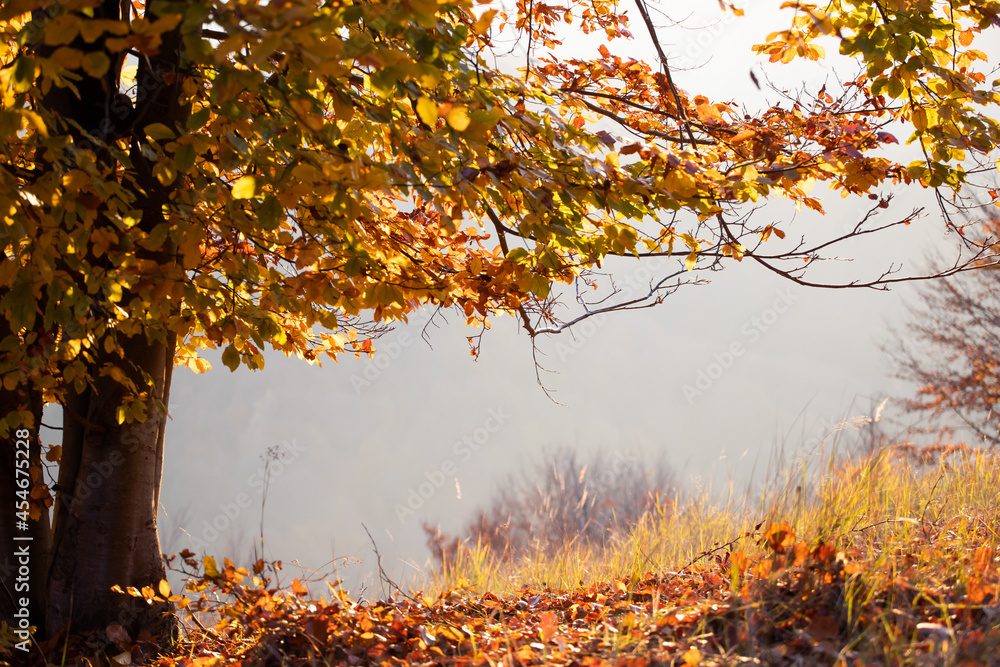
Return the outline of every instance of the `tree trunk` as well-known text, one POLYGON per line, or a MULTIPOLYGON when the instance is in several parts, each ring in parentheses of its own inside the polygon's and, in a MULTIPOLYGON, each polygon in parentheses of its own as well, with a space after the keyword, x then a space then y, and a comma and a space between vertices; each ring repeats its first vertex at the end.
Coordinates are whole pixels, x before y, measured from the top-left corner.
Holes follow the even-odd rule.
MULTIPOLYGON (((96 380, 93 387, 68 398, 64 411, 63 449, 54 522, 53 554, 49 583, 46 625, 50 635, 68 626, 73 631, 102 630, 111 624, 119 624, 135 633, 144 629, 161 636, 175 628, 168 604, 147 605, 145 601, 111 591, 110 586, 155 586, 165 575, 156 526, 166 415, 150 399, 146 421, 118 424, 117 409, 123 404, 124 388, 107 375, 96 380)), ((124 341, 125 364, 133 364, 152 378, 155 395, 164 406, 168 403, 174 343, 147 342, 141 335, 124 341)))
MULTIPOLYGON (((49 637, 68 627, 71 632, 101 630, 118 623, 134 634, 146 629, 156 636, 172 635, 177 628, 170 603, 147 604, 144 600, 112 592, 111 586, 155 587, 166 576, 156 528, 164 439, 175 339, 162 322, 119 342, 122 354, 105 352, 103 339, 90 349, 95 358, 89 369, 93 382, 83 393, 67 392, 64 405, 63 449, 53 521, 52 554, 45 621, 49 637), (119 424, 118 411, 128 397, 125 388, 110 376, 101 374, 106 363, 116 366, 142 391, 148 389, 145 421, 119 424)), ((105 141, 130 136, 131 173, 121 184, 135 193, 135 207, 143 212, 139 227, 148 233, 159 224, 171 224, 163 212, 177 183, 162 185, 151 171, 158 159, 146 157, 139 144, 146 140, 142 128, 152 123, 183 126, 191 110, 181 103, 181 37, 179 28, 164 33, 158 52, 139 57, 137 96, 133 113, 117 113, 115 103, 119 85, 117 68, 112 68, 103 81, 84 76, 77 86, 91 91, 80 99, 98 101, 89 105, 65 98, 65 90, 54 87, 46 105, 61 116, 71 119, 105 141)), ((177 274, 176 251, 170 240, 160 249, 151 249, 146 257, 162 268, 150 276, 177 274)), ((120 10, 131 6, 118 0, 102 0, 97 9, 103 18, 127 18, 120 10)), ((81 48, 102 50, 103 38, 81 48)), ((145 18, 152 23, 157 18, 147 4, 145 18)), ((98 151, 98 160, 112 160, 109 152, 98 151)), ((127 293, 121 303, 130 303, 127 293)))

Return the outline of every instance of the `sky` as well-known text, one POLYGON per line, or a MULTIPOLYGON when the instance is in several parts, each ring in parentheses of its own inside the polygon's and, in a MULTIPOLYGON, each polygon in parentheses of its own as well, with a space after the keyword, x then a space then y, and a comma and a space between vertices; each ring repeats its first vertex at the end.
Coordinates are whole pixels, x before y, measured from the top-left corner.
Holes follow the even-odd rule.
MULTIPOLYGON (((246 555, 263 530, 266 557, 284 560, 290 578, 304 571, 336 572, 354 592, 375 589, 373 539, 387 571, 403 582, 430 567, 421 524, 425 521, 453 532, 461 528, 504 481, 548 447, 565 444, 586 451, 598 448, 636 460, 664 459, 689 488, 742 480, 765 467, 777 447, 822 441, 845 418, 869 412, 876 397, 905 395, 910 389, 895 379, 882 349, 889 326, 901 323, 914 290, 825 290, 801 288, 745 262, 707 276, 711 284, 684 287, 655 309, 615 314, 557 338, 538 341, 546 393, 537 382, 531 343, 514 319, 498 318, 483 339, 479 358, 471 357, 463 317, 450 312, 429 321, 426 313, 378 340, 375 360, 346 358, 320 367, 270 354, 264 372, 230 372, 221 365, 201 376, 179 369, 173 377, 162 494, 161 538, 168 553, 188 547, 217 557, 246 555)), ((766 67, 748 48, 790 20, 771 0, 743 2, 747 17, 719 19, 716 3, 663 3, 658 6, 687 27, 664 31, 680 87, 720 100, 761 99, 749 71, 818 87, 830 72, 813 63, 776 70, 766 67)), ((897 233, 845 245, 840 254, 854 260, 832 265, 831 277, 875 277, 896 260, 919 272, 926 257, 951 243, 932 210, 927 217, 897 233)), ((867 208, 866 203, 830 195, 826 217, 798 214, 788 231, 830 234, 850 228, 867 208)), ((612 267, 620 285, 647 283, 655 265, 620 259, 612 267)), ((885 219, 929 202, 902 190, 885 219)), ((779 203, 758 213, 786 225, 795 209, 779 203)))

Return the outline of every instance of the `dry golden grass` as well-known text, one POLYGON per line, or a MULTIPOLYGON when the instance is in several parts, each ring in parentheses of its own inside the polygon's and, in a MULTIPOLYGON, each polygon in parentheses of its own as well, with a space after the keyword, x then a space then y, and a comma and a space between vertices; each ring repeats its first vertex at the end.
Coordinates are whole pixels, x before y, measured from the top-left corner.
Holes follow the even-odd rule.
POLYGON ((1000 512, 1000 456, 962 446, 922 448, 903 444, 862 456, 829 456, 821 467, 803 465, 786 469, 755 497, 737 503, 732 494, 721 501, 709 493, 675 498, 637 525, 628 537, 602 550, 571 544, 555 557, 536 556, 512 563, 495 557, 484 548, 465 548, 430 581, 429 589, 448 590, 463 587, 505 595, 527 588, 569 591, 601 582, 683 581, 689 575, 725 580, 726 592, 703 590, 704 598, 660 599, 659 614, 696 613, 700 622, 683 633, 711 635, 701 659, 713 655, 777 661, 784 655, 811 655, 821 663, 957 664, 960 658, 971 664, 1000 664, 1000 606, 997 601, 1000 512))

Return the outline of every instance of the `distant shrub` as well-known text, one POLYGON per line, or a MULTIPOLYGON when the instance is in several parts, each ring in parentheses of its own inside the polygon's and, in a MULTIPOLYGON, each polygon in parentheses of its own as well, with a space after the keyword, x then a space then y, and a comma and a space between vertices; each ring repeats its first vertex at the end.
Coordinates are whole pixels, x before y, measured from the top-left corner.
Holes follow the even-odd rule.
POLYGON ((500 485, 486 508, 480 511, 459 535, 450 536, 426 522, 423 526, 433 558, 439 566, 451 561, 461 545, 488 547, 491 553, 500 558, 511 559, 530 553, 550 554, 569 545, 603 547, 611 540, 628 532, 647 512, 670 503, 676 486, 674 474, 665 463, 648 464, 637 457, 622 453, 595 452, 584 460, 574 448, 564 446, 547 450, 535 464, 507 477, 500 485))
MULTIPOLYGON (((917 298, 908 305, 909 315, 904 325, 883 345, 895 367, 895 376, 912 384, 915 394, 903 401, 902 406, 907 413, 918 418, 919 431, 937 435, 937 443, 942 444, 960 439, 1000 448, 1000 295, 1000 273, 997 269, 1000 245, 994 243, 1000 235, 1000 214, 992 207, 980 213, 983 219, 970 218, 970 240, 990 245, 991 254, 984 258, 982 268, 923 283, 917 289, 917 298)), ((950 266, 939 261, 931 264, 934 270, 948 271, 950 266)))

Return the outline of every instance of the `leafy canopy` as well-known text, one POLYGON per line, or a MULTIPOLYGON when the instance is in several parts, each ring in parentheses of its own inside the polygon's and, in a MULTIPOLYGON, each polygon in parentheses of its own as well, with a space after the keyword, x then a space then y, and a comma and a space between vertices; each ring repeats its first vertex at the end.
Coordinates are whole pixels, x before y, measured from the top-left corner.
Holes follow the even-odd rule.
MULTIPOLYGON (((5 387, 32 386, 52 401, 104 374, 129 386, 136 398, 119 411, 122 421, 145 417, 147 388, 130 372, 124 346, 129 337, 177 341, 177 361, 202 372, 210 367, 197 351, 221 347, 224 365, 262 368, 266 346, 311 360, 373 350, 360 319, 399 321, 424 304, 460 307, 473 324, 497 313, 517 313, 533 335, 551 314, 550 286, 573 281, 611 255, 678 256, 674 275, 749 257, 796 280, 827 244, 766 253, 761 245, 785 232, 745 215, 756 202, 780 197, 822 212, 812 186, 823 182, 845 195, 863 195, 888 182, 945 188, 941 202, 958 201, 972 174, 987 168, 1000 136, 992 111, 1000 99, 997 82, 986 80, 986 56, 972 45, 1000 22, 998 1, 834 0, 823 7, 790 1, 792 24, 756 48, 774 61, 824 57, 823 39, 859 61, 864 72, 840 87, 753 114, 733 101, 715 101, 676 86, 644 0, 629 8, 612 1, 550 3, 519 1, 510 14, 466 0, 392 0, 376 3, 327 0, 102 2, 98 0, 11 0, 0 9, 0 159, 0 307, 11 328, 0 344, 0 375, 5 387), (907 121, 921 157, 908 165, 894 162, 882 148, 897 141, 885 126, 907 121), (529 54, 520 69, 497 66, 492 44, 501 34, 518 38, 529 54), (560 45, 570 34, 607 38, 586 56, 564 57, 560 45), (653 64, 614 54, 635 51, 634 41, 653 44, 662 62, 653 64)), ((15 413, 0 428, 32 419, 15 413)))

